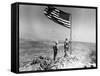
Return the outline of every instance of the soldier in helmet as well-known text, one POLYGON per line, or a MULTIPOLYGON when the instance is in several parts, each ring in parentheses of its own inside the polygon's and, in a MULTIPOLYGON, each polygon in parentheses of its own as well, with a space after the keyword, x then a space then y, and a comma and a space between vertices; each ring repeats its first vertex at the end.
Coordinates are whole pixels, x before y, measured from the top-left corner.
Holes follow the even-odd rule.
POLYGON ((56 43, 53 45, 54 57, 54 61, 55 61, 58 51, 58 42, 54 42, 56 43))
POLYGON ((67 38, 66 38, 64 42, 64 57, 69 55, 67 53, 69 49, 69 42, 67 38))

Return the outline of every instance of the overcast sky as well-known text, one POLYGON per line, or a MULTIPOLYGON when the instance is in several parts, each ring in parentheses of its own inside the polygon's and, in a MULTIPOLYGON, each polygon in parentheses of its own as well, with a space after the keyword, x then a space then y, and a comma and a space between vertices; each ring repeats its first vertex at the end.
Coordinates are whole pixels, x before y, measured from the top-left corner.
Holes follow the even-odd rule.
MULTIPOLYGON (((20 5, 19 10, 19 24, 20 38, 35 40, 63 40, 67 37, 68 38, 70 38, 70 31, 69 29, 58 24, 53 22, 53 21, 49 19, 43 14, 43 9, 44 11, 45 6, 41 6, 25 5, 20 5)), ((57 8, 64 11, 72 14, 72 39, 73 41, 90 42, 95 42, 95 28, 96 24, 95 19, 95 9, 78 8, 64 7, 55 7, 57 8)))

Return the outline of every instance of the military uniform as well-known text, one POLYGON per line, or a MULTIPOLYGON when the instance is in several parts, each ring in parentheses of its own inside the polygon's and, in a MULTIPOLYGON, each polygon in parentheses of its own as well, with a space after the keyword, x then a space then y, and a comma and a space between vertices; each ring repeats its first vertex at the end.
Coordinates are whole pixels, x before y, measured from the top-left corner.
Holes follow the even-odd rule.
POLYGON ((57 44, 53 46, 54 56, 54 62, 55 60, 57 55, 58 49, 57 44))
POLYGON ((65 53, 64 57, 67 56, 67 52, 69 49, 69 41, 67 39, 64 43, 64 55, 65 53))

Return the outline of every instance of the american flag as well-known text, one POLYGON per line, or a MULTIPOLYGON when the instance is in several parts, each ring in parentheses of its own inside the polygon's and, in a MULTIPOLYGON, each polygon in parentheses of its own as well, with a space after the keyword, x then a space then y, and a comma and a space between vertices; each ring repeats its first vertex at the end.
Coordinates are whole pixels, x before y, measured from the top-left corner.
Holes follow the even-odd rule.
POLYGON ((48 6, 48 7, 44 9, 44 14, 50 19, 59 24, 65 26, 63 27, 71 28, 71 22, 70 18, 71 14, 64 12, 52 6, 48 6))

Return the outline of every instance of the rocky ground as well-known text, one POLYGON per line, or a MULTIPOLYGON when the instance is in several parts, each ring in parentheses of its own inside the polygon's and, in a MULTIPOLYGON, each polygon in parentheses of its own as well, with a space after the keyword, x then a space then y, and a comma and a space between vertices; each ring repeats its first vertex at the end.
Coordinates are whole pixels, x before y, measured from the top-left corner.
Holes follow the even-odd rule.
POLYGON ((50 42, 48 46, 48 43, 41 44, 39 41, 37 45, 35 44, 37 43, 36 41, 34 45, 34 41, 33 43, 32 41, 30 45, 29 41, 25 43, 25 40, 24 42, 21 46, 20 55, 20 64, 19 71, 32 71, 45 70, 49 70, 64 69, 81 68, 96 67, 96 53, 95 44, 85 43, 76 42, 72 42, 72 48, 70 49, 71 53, 68 52, 68 56, 64 57, 63 46, 60 46, 55 62, 53 59, 53 52, 50 42), (50 49, 49 50, 49 51, 46 50, 50 49), (38 51, 40 52, 37 52, 38 51))
POLYGON ((84 68, 88 67, 86 68, 91 67, 95 67, 96 66, 95 62, 90 61, 92 60, 89 61, 89 60, 86 62, 82 61, 84 60, 79 60, 83 58, 79 58, 73 55, 68 55, 70 56, 62 57, 58 57, 54 62, 51 58, 47 57, 39 56, 38 57, 34 57, 32 61, 23 62, 20 66, 19 70, 22 71, 31 71, 46 70, 53 70, 51 69, 55 70, 58 69, 62 69, 77 68, 84 68))

